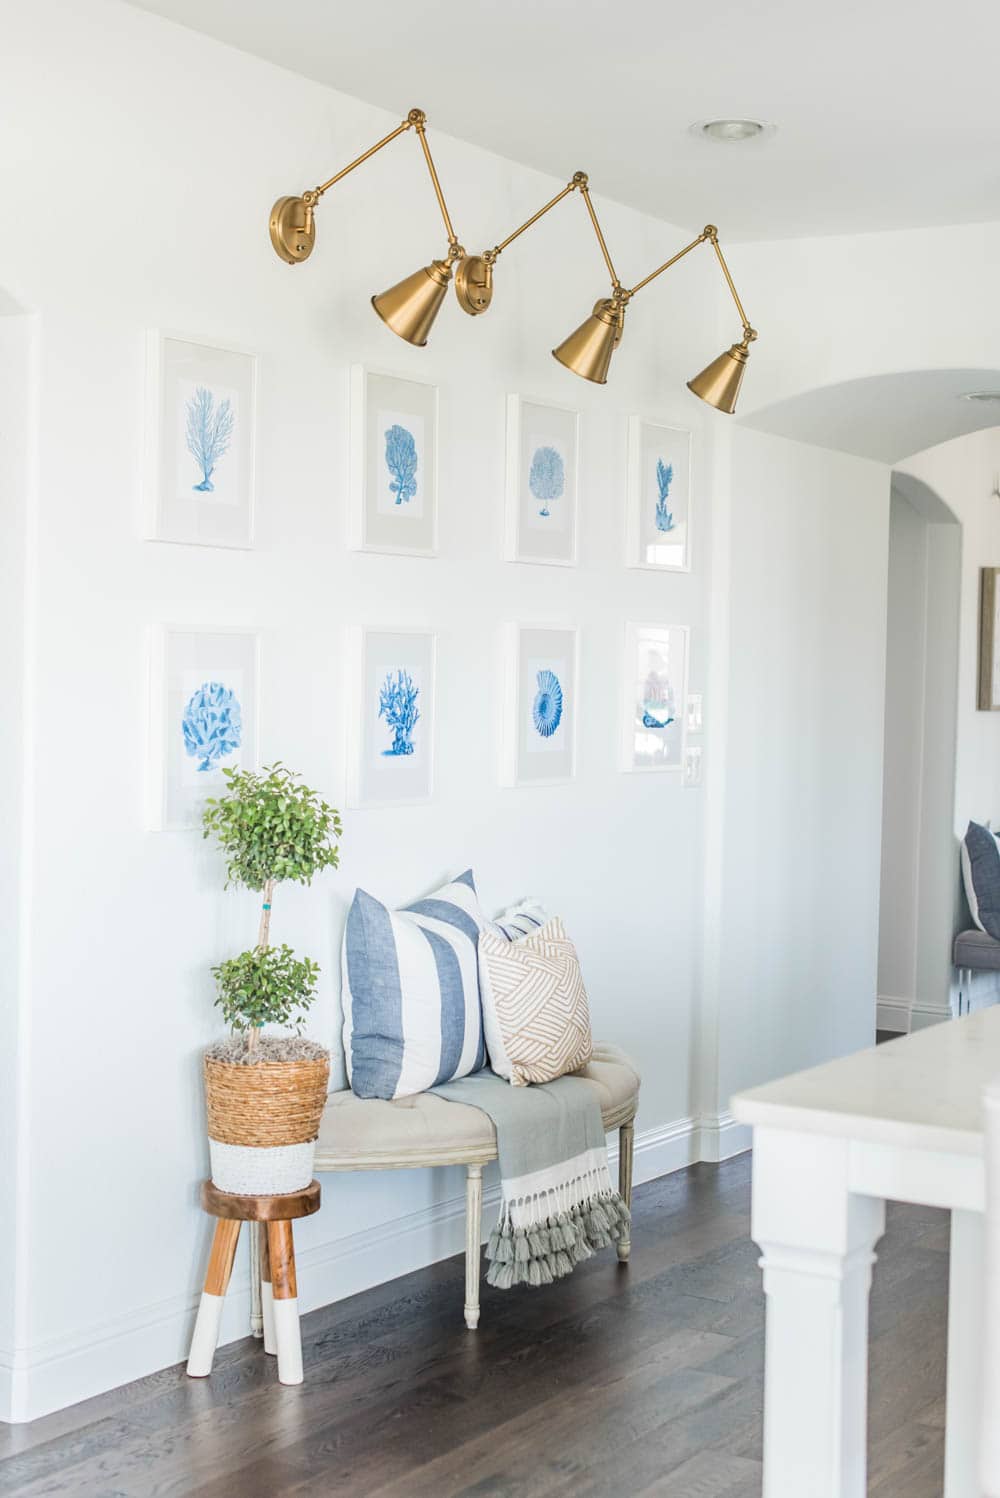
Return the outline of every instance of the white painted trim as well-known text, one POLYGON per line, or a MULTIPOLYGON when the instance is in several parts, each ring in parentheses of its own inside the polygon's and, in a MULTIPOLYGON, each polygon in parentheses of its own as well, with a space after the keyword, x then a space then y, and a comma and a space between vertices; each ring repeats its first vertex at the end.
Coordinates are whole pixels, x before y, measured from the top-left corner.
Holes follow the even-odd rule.
POLYGON ((880 994, 877 999, 876 1028, 880 1031, 888 1031, 896 1033, 909 1033, 911 1026, 911 1016, 913 1005, 911 1000, 880 994))
POLYGON ((914 1003, 911 1008, 910 1019, 910 1031, 916 1031, 949 1020, 953 1017, 950 1005, 942 1005, 920 1004, 914 1003))
MULTIPOLYGON (((142 1307, 106 1322, 13 1354, 0 1349, 0 1420, 19 1422, 36 1418, 187 1359, 200 1292, 142 1307)), ((303 1314, 462 1252, 465 1245, 465 1192, 447 1201, 296 1254, 301 1308, 303 1314)), ((741 1151, 748 1133, 727 1112, 716 1117, 682 1118, 635 1134, 634 1184, 642 1184, 701 1160, 721 1160, 741 1151)), ((247 1335, 250 1311, 249 1279, 242 1246, 239 1271, 231 1279, 222 1314, 219 1347, 247 1335)), ((483 1198, 484 1242, 500 1200, 494 1165, 483 1198)), ((617 1134, 607 1154, 613 1178, 617 1170, 617 1134)), ((464 1312, 457 1291, 453 1307, 457 1325, 464 1312)), ((337 1184, 330 1179, 326 1190, 334 1192, 337 1184)), ((641 1234, 634 1247, 641 1254, 641 1234)))

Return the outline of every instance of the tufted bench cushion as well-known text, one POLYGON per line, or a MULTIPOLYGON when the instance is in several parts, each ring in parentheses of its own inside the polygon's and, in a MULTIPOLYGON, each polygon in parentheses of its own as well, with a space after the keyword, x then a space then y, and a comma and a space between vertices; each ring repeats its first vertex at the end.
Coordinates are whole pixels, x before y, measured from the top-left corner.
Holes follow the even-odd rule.
MULTIPOLYGON (((414 1168, 459 1163, 485 1163, 497 1158, 496 1139, 491 1119, 477 1108, 451 1102, 428 1093, 388 1101, 360 1099, 347 1089, 329 1095, 321 1122, 315 1162, 316 1171, 414 1168)), ((575 1074, 587 1080, 597 1093, 607 1131, 617 1127, 634 1115, 641 1078, 635 1065, 621 1050, 610 1046, 596 1046, 590 1063, 575 1074)))

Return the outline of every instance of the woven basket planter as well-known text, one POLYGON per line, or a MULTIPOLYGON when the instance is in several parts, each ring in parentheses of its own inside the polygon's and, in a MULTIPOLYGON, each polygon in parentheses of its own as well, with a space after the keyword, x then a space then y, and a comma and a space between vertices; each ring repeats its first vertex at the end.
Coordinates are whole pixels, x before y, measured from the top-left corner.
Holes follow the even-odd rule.
POLYGON ((275 1195, 304 1189, 312 1179, 315 1145, 327 1096, 330 1063, 328 1054, 315 1047, 317 1054, 303 1059, 263 1060, 250 1064, 225 1061, 209 1053, 203 1058, 212 1182, 220 1191, 244 1195, 275 1195))

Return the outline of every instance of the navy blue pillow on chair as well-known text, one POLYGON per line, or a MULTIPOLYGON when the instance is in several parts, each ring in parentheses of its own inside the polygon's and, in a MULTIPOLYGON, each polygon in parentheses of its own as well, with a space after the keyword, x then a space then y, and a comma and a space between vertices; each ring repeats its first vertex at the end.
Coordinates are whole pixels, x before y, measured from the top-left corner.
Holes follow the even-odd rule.
POLYGON ((996 837, 988 827, 970 821, 961 847, 961 860, 964 886, 973 920, 978 927, 996 940, 1000 940, 1000 847, 996 837))

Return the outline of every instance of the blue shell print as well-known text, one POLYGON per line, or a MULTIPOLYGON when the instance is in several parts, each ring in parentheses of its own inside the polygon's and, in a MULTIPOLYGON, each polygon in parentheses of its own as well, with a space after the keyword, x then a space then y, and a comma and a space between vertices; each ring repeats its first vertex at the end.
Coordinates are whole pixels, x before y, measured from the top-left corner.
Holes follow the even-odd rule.
POLYGON ((239 748, 242 741, 242 710, 235 693, 220 682, 211 681, 202 684, 192 695, 185 708, 182 719, 183 740, 187 755, 200 760, 196 768, 200 772, 208 772, 215 768, 221 760, 239 748))
POLYGON ((544 738, 551 737, 560 724, 563 713, 563 691, 557 675, 548 668, 537 673, 537 690, 532 707, 532 717, 535 729, 544 738))

